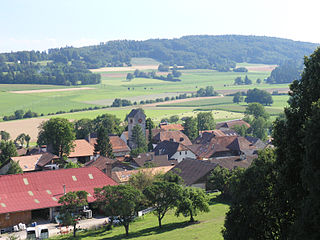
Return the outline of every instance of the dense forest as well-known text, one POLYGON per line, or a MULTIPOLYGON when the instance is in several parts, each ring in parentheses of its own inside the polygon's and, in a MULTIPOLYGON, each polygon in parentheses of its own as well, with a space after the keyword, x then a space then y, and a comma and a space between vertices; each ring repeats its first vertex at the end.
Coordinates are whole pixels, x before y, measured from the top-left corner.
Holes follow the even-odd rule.
POLYGON ((32 83, 74 85, 81 84, 95 84, 100 82, 100 77, 88 71, 90 69, 110 66, 131 66, 131 57, 147 57, 152 58, 166 65, 178 65, 183 66, 187 69, 203 68, 208 69, 214 69, 220 71, 228 71, 236 66, 236 62, 241 62, 275 64, 280 64, 287 61, 303 62, 303 56, 311 54, 315 49, 317 44, 270 37, 231 35, 212 36, 203 35, 199 36, 187 36, 176 39, 152 39, 144 41, 123 40, 119 41, 110 41, 99 45, 77 48, 71 47, 57 48, 42 52, 38 51, 22 51, 0 54, 0 83, 32 83), (42 60, 42 65, 38 64, 42 60))
POLYGON ((274 84, 290 83, 294 80, 299 80, 303 69, 303 65, 299 63, 292 61, 288 61, 283 63, 274 69, 266 80, 267 83, 274 84))

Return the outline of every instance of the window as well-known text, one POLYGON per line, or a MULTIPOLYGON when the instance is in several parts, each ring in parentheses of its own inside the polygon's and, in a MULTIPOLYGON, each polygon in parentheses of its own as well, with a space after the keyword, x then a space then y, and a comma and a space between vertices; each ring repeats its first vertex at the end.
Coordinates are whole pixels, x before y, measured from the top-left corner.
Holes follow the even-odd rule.
POLYGON ((182 152, 178 152, 180 153, 181 156, 182 154, 182 152))
POLYGON ((187 155, 187 151, 185 151, 185 155, 187 155))

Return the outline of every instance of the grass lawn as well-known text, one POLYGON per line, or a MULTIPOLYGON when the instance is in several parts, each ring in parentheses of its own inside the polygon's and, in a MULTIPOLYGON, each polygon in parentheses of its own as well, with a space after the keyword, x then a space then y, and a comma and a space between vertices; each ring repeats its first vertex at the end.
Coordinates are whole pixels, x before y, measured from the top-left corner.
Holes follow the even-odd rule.
MULTIPOLYGON (((188 221, 189 219, 182 216, 178 217, 174 216, 174 211, 168 212, 165 216, 162 223, 163 227, 160 229, 158 225, 157 217, 151 213, 146 215, 132 223, 129 228, 129 236, 126 238, 124 227, 120 226, 114 228, 110 231, 105 231, 103 228, 98 230, 91 230, 84 232, 78 233, 77 239, 98 239, 108 239, 112 240, 121 239, 148 239, 153 240, 164 239, 185 240, 198 239, 205 240, 214 239, 216 240, 223 239, 221 232, 224 223, 225 215, 229 208, 227 204, 218 200, 217 195, 212 195, 210 203, 210 213, 201 213, 196 217, 197 223, 191 225, 188 221)), ((67 235, 54 238, 55 239, 72 239, 71 235, 67 235)))

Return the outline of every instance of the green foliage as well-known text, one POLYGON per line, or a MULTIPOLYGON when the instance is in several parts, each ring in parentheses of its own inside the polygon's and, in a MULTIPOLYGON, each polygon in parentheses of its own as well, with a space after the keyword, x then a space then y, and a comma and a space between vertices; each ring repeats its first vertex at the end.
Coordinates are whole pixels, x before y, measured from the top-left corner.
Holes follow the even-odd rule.
POLYGON ((13 142, 14 141, 7 141, 1 140, 0 145, 0 165, 1 165, 8 161, 13 157, 17 156, 17 153, 15 145, 13 142))
POLYGON ((132 104, 132 102, 131 101, 126 99, 121 99, 118 98, 114 99, 114 100, 111 106, 112 107, 116 107, 131 106, 132 104))
POLYGON ((233 103, 239 103, 244 101, 244 98, 242 92, 236 92, 234 95, 233 99, 233 103))
POLYGON ((234 125, 232 128, 233 130, 237 132, 237 134, 243 137, 245 137, 247 135, 248 127, 244 125, 234 125))
POLYGON ((236 77, 234 81, 234 85, 250 85, 252 84, 252 80, 249 79, 247 75, 246 75, 243 81, 241 77, 236 77))
POLYGON ((212 113, 213 112, 201 112, 197 114, 197 121, 198 131, 208 130, 212 130, 215 129, 215 124, 214 119, 212 113))
POLYGON ((93 121, 93 129, 96 131, 102 126, 106 128, 108 132, 108 134, 115 134, 120 136, 122 133, 124 129, 121 125, 121 120, 114 115, 108 114, 104 114, 96 117, 93 121))
POLYGON ((272 105, 273 101, 271 94, 264 90, 260 90, 256 88, 252 89, 249 89, 247 92, 247 96, 245 100, 247 103, 251 103, 256 102, 260 103, 264 105, 272 105))
POLYGON ((179 175, 177 174, 181 172, 181 170, 179 169, 174 169, 174 171, 169 171, 161 176, 160 174, 159 179, 163 179, 161 180, 165 181, 178 184, 179 185, 183 185, 184 181, 182 177, 179 175))
POLYGON ((50 148, 52 148, 53 154, 57 155, 62 159, 63 156, 68 155, 72 150, 74 146, 75 134, 74 127, 73 123, 69 122, 67 119, 61 118, 53 118, 43 123, 39 128, 38 142, 37 140, 38 145, 46 145, 50 148))
POLYGON ((24 145, 25 140, 26 136, 24 133, 22 133, 18 135, 14 142, 17 143, 19 142, 21 147, 25 146, 24 145))
POLYGON ((171 123, 175 123, 179 121, 179 116, 177 115, 172 115, 171 117, 170 115, 169 122, 171 123))
POLYGON ((181 187, 178 184, 170 182, 164 181, 155 181, 152 185, 147 187, 143 192, 144 196, 145 195, 149 202, 151 207, 155 208, 154 213, 158 218, 159 227, 161 228, 162 227, 161 222, 168 210, 176 206, 178 201, 181 197, 182 191, 181 187))
POLYGON ((8 141, 10 138, 10 134, 8 132, 1 130, 0 133, 1 140, 8 141))
POLYGON ((25 147, 29 148, 30 141, 31 139, 30 135, 26 134, 25 137, 25 141, 27 142, 27 146, 25 147))
POLYGON ((92 119, 84 118, 79 120, 78 120, 74 122, 75 130, 76 134, 76 138, 78 139, 82 139, 86 138, 89 134, 93 132, 93 128, 94 128, 92 119))
POLYGON ((258 158, 252 164, 243 174, 236 178, 238 180, 235 184, 234 190, 232 194, 232 200, 230 209, 226 216, 225 225, 225 229, 223 232, 224 239, 277 239, 279 223, 277 206, 274 201, 276 198, 273 191, 277 184, 274 164, 275 162, 275 155, 272 149, 268 149, 260 153, 258 158))
POLYGON ((105 157, 114 158, 113 150, 110 141, 107 128, 103 126, 100 126, 97 132, 97 141, 95 145, 94 144, 94 149, 95 153, 99 153, 100 155, 105 157))
POLYGON ((146 187, 151 186, 154 180, 155 180, 155 176, 149 171, 139 171, 138 173, 130 176, 129 180, 129 184, 136 188, 137 189, 141 191, 143 191, 146 187))
POLYGON ((248 69, 244 67, 240 67, 238 68, 234 68, 233 71, 236 72, 248 72, 248 69))
POLYGON ((18 162, 12 160, 11 162, 10 160, 10 168, 9 168, 7 173, 5 174, 16 174, 23 173, 23 171, 19 164, 19 161, 16 161, 18 162))
POLYGON ((274 84, 291 83, 292 81, 300 79, 301 75, 300 75, 303 69, 303 66, 299 63, 292 61, 286 61, 278 66, 274 69, 272 71, 270 75, 266 80, 267 83, 274 84))
POLYGON ((198 90, 197 91, 195 96, 198 97, 214 96, 217 96, 218 94, 215 90, 214 92, 214 88, 212 86, 208 86, 205 88, 201 88, 198 90))
POLYGON ((183 131, 188 137, 191 141, 195 140, 198 136, 198 130, 197 123, 197 119, 192 117, 186 117, 183 123, 184 131, 183 131))
POLYGON ((203 189, 195 188, 188 187, 183 189, 180 200, 178 200, 178 204, 177 209, 175 214, 178 216, 182 213, 185 217, 190 216, 190 222, 195 222, 194 217, 195 216, 197 216, 198 212, 209 212, 209 209, 208 198, 205 193, 203 189))
POLYGON ((132 130, 132 139, 131 139, 134 145, 133 149, 136 150, 138 150, 139 153, 143 153, 147 151, 148 147, 146 141, 145 135, 143 134, 141 126, 138 124, 134 126, 132 130))
POLYGON ((78 164, 71 161, 68 162, 68 163, 64 165, 65 170, 66 169, 73 168, 78 168, 82 167, 78 164))
POLYGON ((141 192, 132 186, 130 185, 117 185, 115 186, 107 186, 100 188, 95 189, 95 195, 97 202, 103 205, 105 210, 108 215, 114 216, 118 216, 118 218, 121 223, 125 228, 127 237, 129 233, 129 225, 134 219, 135 215, 139 208, 141 202, 142 196, 141 192))
POLYGON ((64 195, 60 198, 58 202, 61 204, 60 213, 61 219, 60 219, 64 225, 72 225, 74 229, 73 232, 73 237, 76 237, 76 225, 81 214, 80 210, 85 206, 88 205, 87 197, 88 193, 84 191, 75 191, 73 192, 69 192, 64 195))
POLYGON ((257 118, 261 117, 265 119, 267 119, 269 118, 269 114, 266 111, 263 105, 259 104, 261 103, 249 103, 247 107, 246 106, 245 114, 247 115, 251 115, 255 118, 257 119, 257 118))
POLYGON ((14 113, 14 115, 6 116, 3 117, 3 120, 6 121, 19 119, 28 118, 38 117, 38 114, 29 110, 26 112, 23 111, 25 110, 16 110, 14 113))

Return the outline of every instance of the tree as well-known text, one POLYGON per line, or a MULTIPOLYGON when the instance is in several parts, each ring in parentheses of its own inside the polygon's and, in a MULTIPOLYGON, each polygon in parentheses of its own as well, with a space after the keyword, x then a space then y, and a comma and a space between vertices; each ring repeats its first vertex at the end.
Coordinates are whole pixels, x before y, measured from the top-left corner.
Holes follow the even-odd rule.
POLYGON ((179 121, 179 116, 177 115, 172 115, 174 116, 170 116, 169 121, 171 123, 175 123, 179 121))
POLYGON ((151 172, 147 171, 139 171, 138 173, 130 176, 129 180, 129 184, 136 188, 137 189, 141 191, 143 191, 146 187, 151 186, 155 178, 155 177, 151 172))
POLYGON ((147 187, 143 192, 150 204, 150 206, 154 208, 154 214, 157 216, 160 229, 162 227, 161 222, 168 210, 176 206, 177 205, 177 201, 181 198, 182 190, 180 186, 178 184, 164 181, 155 181, 152 185, 147 187))
POLYGON ((178 202, 178 204, 176 212, 176 216, 183 214, 185 217, 190 216, 190 222, 195 222, 194 217, 195 215, 196 217, 198 212, 209 212, 210 208, 209 210, 208 198, 205 194, 204 190, 196 188, 194 188, 188 187, 184 189, 182 193, 181 198, 178 202))
POLYGON ((110 142, 110 139, 108 135, 108 131, 105 127, 101 126, 100 126, 97 132, 97 141, 94 146, 94 150, 96 154, 98 153, 102 156, 106 157, 107 156, 110 158, 114 158, 114 156, 112 146, 110 142))
POLYGON ((247 96, 245 100, 247 103, 251 103, 256 102, 260 103, 264 105, 270 105, 274 102, 273 101, 271 94, 264 90, 260 90, 256 88, 252 89, 249 89, 247 92, 247 96))
POLYGON ((10 134, 8 132, 1 130, 0 132, 1 140, 8 141, 10 138, 10 134))
POLYGON ((198 130, 197 123, 197 119, 196 119, 192 117, 186 117, 183 123, 184 130, 183 131, 188 137, 191 141, 195 140, 198 136, 198 130))
POLYGON ((2 140, 0 143, 0 165, 8 161, 13 157, 17 156, 17 153, 15 145, 12 141, 6 141, 2 140))
POLYGON ((132 81, 130 80, 134 79, 134 75, 132 73, 128 73, 126 79, 128 81, 132 81))
POLYGON ((25 140, 27 143, 26 149, 27 148, 29 148, 30 141, 31 139, 30 135, 26 134, 25 136, 25 140))
POLYGON ((198 131, 209 130, 213 130, 215 128, 215 124, 213 116, 211 112, 201 112, 197 114, 197 121, 198 131))
POLYGON ((82 119, 75 121, 74 126, 75 126, 76 138, 79 139, 83 139, 87 137, 88 137, 88 135, 94 131, 93 120, 85 118, 83 119, 82 119))
POLYGON ((147 151, 148 147, 146 141, 146 139, 142 131, 142 130, 141 126, 137 124, 137 125, 134 126, 132 130, 132 139, 131 139, 134 145, 133 150, 136 150, 132 153, 134 153, 134 155, 138 155, 139 153, 143 153, 147 151))
POLYGON ((244 84, 247 85, 251 85, 252 84, 252 80, 249 79, 247 75, 246 75, 244 80, 244 84))
POLYGON ((235 125, 231 128, 235 131, 236 131, 237 134, 243 137, 245 137, 246 136, 248 131, 248 127, 245 125, 235 125))
POLYGON ((129 224, 133 221, 138 210, 141 202, 142 196, 141 192, 132 186, 130 185, 117 185, 115 186, 106 186, 102 188, 95 188, 95 197, 98 203, 104 207, 105 213, 112 216, 118 216, 119 221, 124 226, 126 233, 127 237, 129 233, 129 224))
POLYGON ((20 133, 22 134, 19 134, 15 140, 15 143, 20 142, 20 146, 23 147, 24 145, 25 140, 26 136, 24 133, 20 133))
POLYGON ((269 118, 269 114, 266 111, 264 107, 264 106, 259 103, 249 103, 247 107, 246 106, 245 114, 247 115, 251 115, 256 119, 260 117, 265 118, 263 119, 267 119, 269 118))
POLYGON ((16 119, 22 119, 24 114, 24 111, 22 110, 17 110, 14 112, 15 118, 16 119))
POLYGON ((146 121, 146 128, 149 129, 147 128, 151 127, 151 129, 155 128, 155 125, 151 118, 147 118, 146 121))
POLYGON ((73 168, 78 168, 82 167, 78 164, 71 161, 68 162, 68 163, 64 165, 65 170, 66 169, 73 168))
POLYGON ((153 150, 152 135, 152 129, 154 128, 154 124, 152 120, 149 118, 147 118, 146 121, 146 126, 148 130, 148 151, 152 151, 153 150))
POLYGON ((102 126, 106 128, 108 132, 108 135, 113 134, 115 134, 119 136, 121 135, 124 129, 121 124, 121 120, 114 115, 108 114, 104 114, 97 117, 93 120, 93 127, 94 131, 96 131, 98 130, 100 126, 102 126))
POLYGON ((243 85, 244 83, 244 82, 241 77, 236 77, 234 81, 234 85, 243 85))
POLYGON ((16 174, 23 173, 23 171, 19 164, 19 161, 15 161, 11 160, 10 162, 10 166, 7 173, 5 174, 16 174))
POLYGON ((274 168, 275 156, 274 151, 270 149, 260 153, 258 158, 252 164, 240 177, 234 188, 230 209, 226 216, 225 224, 225 228, 223 232, 224 239, 228 240, 235 239, 278 239, 277 237, 279 233, 279 217, 277 211, 277 205, 273 202, 277 200, 272 190, 277 186, 276 173, 274 168))
POLYGON ((64 195, 60 198, 58 202, 62 205, 60 211, 60 213, 61 219, 64 225, 72 225, 73 227, 73 237, 76 237, 76 225, 78 222, 81 215, 80 209, 84 208, 82 207, 88 205, 87 197, 88 193, 84 191, 76 191, 72 192, 69 192, 64 195))
POLYGON ((37 142, 39 146, 44 144, 48 146, 48 148, 52 148, 52 153, 60 157, 61 161, 63 158, 63 156, 67 156, 72 150, 74 146, 75 134, 73 123, 69 122, 67 119, 61 118, 53 118, 41 124, 39 128, 40 129, 38 137, 38 141, 37 142))
POLYGON ((257 84, 261 84, 262 82, 262 81, 259 77, 256 81, 257 84))
POLYGON ((241 92, 237 92, 234 94, 233 101, 234 103, 238 103, 243 102, 244 98, 241 92))

